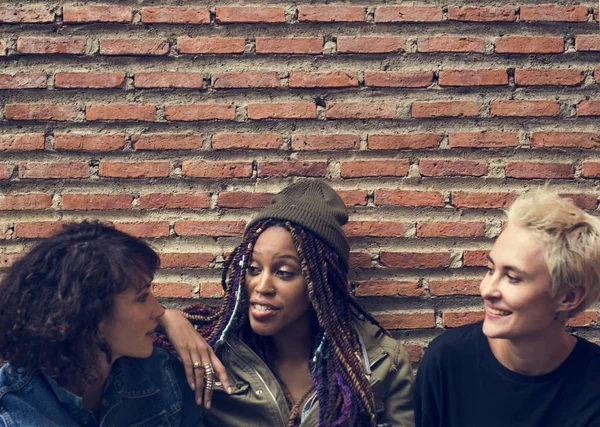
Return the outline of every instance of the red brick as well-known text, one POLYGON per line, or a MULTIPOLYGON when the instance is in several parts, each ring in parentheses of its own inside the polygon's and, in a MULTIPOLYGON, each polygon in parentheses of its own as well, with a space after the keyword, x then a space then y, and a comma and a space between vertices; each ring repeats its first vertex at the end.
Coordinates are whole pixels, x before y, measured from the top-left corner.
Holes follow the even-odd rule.
POLYGON ((588 10, 588 6, 561 6, 550 4, 546 5, 522 6, 520 8, 520 21, 544 21, 573 22, 583 22, 587 21, 588 10))
POLYGON ((326 114, 328 119, 392 119, 396 117, 396 105, 391 103, 385 103, 381 102, 377 103, 369 102, 333 102, 326 105, 326 114))
POLYGON ((23 89, 46 88, 46 73, 16 73, 14 74, 0 74, 0 90, 7 89, 23 89))
POLYGON ((114 224, 115 228, 119 230, 139 238, 152 238, 165 237, 169 236, 169 223, 166 221, 155 221, 149 222, 122 222, 114 224))
POLYGON ((131 139, 136 150, 191 150, 202 149, 203 145, 203 136, 200 134, 138 134, 132 135, 131 139))
POLYGON ((532 101, 510 100, 504 101, 492 101, 491 106, 490 115, 493 117, 527 117, 558 116, 560 112, 560 106, 558 102, 552 101, 532 101))
POLYGON ((600 176, 600 162, 593 162, 587 161, 583 163, 582 173, 582 177, 587 178, 599 178, 600 176))
POLYGON ((76 120, 80 109, 75 105, 40 104, 9 104, 5 106, 5 117, 9 120, 32 120, 55 121, 72 121, 76 120))
POLYGON ((412 364, 415 364, 420 363, 421 360, 423 355, 423 348, 421 345, 415 344, 411 344, 404 342, 403 341, 403 345, 407 352, 408 352, 409 360, 412 364))
POLYGON ((462 237, 466 238, 485 237, 485 222, 476 221, 467 222, 457 221, 447 221, 445 222, 418 222, 417 224, 416 233, 417 237, 427 238, 428 237, 462 237))
POLYGON ((103 177, 124 178, 164 178, 169 176, 170 172, 170 165, 169 161, 143 161, 131 162, 109 161, 100 161, 98 174, 103 177))
POLYGON ((117 72, 59 72, 55 74, 55 87, 60 88, 117 88, 123 86, 125 79, 125 73, 117 72))
POLYGON ((343 228, 348 237, 404 237, 405 233, 405 228, 403 222, 383 221, 349 221, 343 228))
POLYGON ((411 111, 412 117, 417 118, 457 117, 477 117, 479 114, 479 104, 474 101, 436 101, 434 102, 415 102, 412 104, 411 111))
POLYGON ((52 206, 52 195, 43 193, 12 194, 3 193, 5 194, 0 194, 0 211, 13 210, 34 210, 47 209, 52 206))
POLYGON ((596 148, 600 147, 600 137, 597 133, 577 132, 534 132, 531 136, 531 147, 536 148, 596 148))
POLYGON ((590 310, 586 310, 569 319, 566 326, 575 327, 579 327, 592 326, 593 322, 598 322, 599 316, 597 311, 590 310))
POLYGON ((191 104, 189 105, 169 105, 164 107, 165 118, 169 121, 190 121, 213 120, 234 120, 236 107, 232 104, 191 104))
POLYGON ((355 295, 358 297, 371 296, 422 296, 424 292, 423 288, 419 286, 418 281, 375 280, 356 283, 355 295))
POLYGON ((4 40, 0 39, 0 57, 6 56, 6 43, 4 40))
POLYGON ((199 293, 200 298, 221 298, 224 294, 221 283, 217 282, 213 282, 209 283, 201 283, 199 293))
POLYGON ((488 7, 476 6, 465 6, 461 7, 451 6, 448 9, 448 19, 452 21, 475 22, 508 22, 516 20, 516 14, 513 6, 488 7))
POLYGON ((565 193, 561 193, 560 196, 566 198, 570 199, 573 203, 581 209, 585 209, 594 210, 598 207, 598 200, 596 194, 581 194, 565 193))
POLYGON ((441 86, 489 86, 508 85, 508 75, 506 70, 450 70, 446 71, 440 71, 438 83, 441 86))
POLYGON ((212 86, 215 88, 280 88, 280 79, 276 71, 269 72, 263 71, 251 71, 249 72, 234 72, 216 73, 212 75, 212 86))
POLYGON ((49 23, 54 22, 55 15, 52 6, 42 5, 32 5, 30 6, 4 6, 0 7, 0 23, 22 24, 25 23, 49 23))
POLYGON ((323 54, 323 39, 320 37, 306 37, 286 38, 256 37, 256 54, 270 54, 274 53, 289 54, 323 54))
POLYGON ((264 149, 269 150, 280 149, 283 144, 283 139, 281 135, 272 133, 217 133, 212 138, 212 149, 215 150, 238 149, 264 149))
POLYGON ((566 69, 517 69, 515 72, 515 84, 521 86, 553 85, 570 86, 578 85, 584 81, 584 71, 580 70, 566 69))
POLYGON ((24 54, 68 54, 81 55, 85 54, 85 50, 87 39, 83 37, 39 37, 23 36, 18 38, 17 43, 17 52, 24 54))
POLYGON ((222 236, 240 236, 243 234, 246 223, 243 221, 227 221, 221 220, 209 221, 187 220, 180 220, 175 222, 174 232, 178 235, 193 235, 221 237, 222 236))
POLYGON ((466 160, 426 160, 420 160, 419 165, 420 174, 423 176, 432 176, 436 177, 441 176, 483 176, 487 174, 488 170, 488 165, 486 161, 466 160))
POLYGON ((371 256, 368 252, 362 251, 354 251, 350 252, 349 263, 349 269, 360 268, 367 268, 371 267, 372 261, 371 256))
POLYGON ((221 192, 218 196, 217 206, 228 208, 261 208, 267 206, 270 202, 273 196, 273 193, 237 192, 221 192))
POLYGON ((432 296, 463 295, 479 295, 480 293, 479 289, 481 280, 475 279, 460 279, 456 280, 429 280, 429 291, 432 296))
POLYGON ((143 7, 141 10, 141 17, 142 23, 149 24, 158 24, 162 23, 167 24, 210 24, 210 13, 208 9, 199 7, 175 6, 159 6, 157 7, 143 7))
POLYGON ((344 202, 348 206, 366 206, 367 202, 367 192, 363 190, 335 190, 340 196, 344 202))
MULTIPOLYGON (((24 255, 24 253, 0 253, 0 269, 7 269, 11 267, 14 263, 24 255)), ((1 226, 0 228, 0 238, 1 240, 3 234, 3 230, 1 226)))
POLYGON ((55 134, 54 139, 54 149, 57 150, 84 151, 111 151, 122 150, 125 145, 125 135, 121 134, 86 134, 67 133, 63 134, 55 134))
POLYGON ((396 87, 419 88, 427 87, 431 85, 433 81, 433 72, 404 72, 382 71, 365 71, 365 86, 374 87, 396 87))
POLYGON ((205 253, 191 252, 187 253, 179 252, 171 252, 167 253, 159 253, 161 264, 160 263, 161 268, 207 268, 215 261, 215 255, 211 253, 205 253))
POLYGON ((368 135, 368 148, 372 150, 392 150, 417 149, 438 148, 441 139, 441 135, 433 133, 416 133, 412 134, 384 134, 368 135))
POLYGON ((575 47, 577 51, 588 52, 600 52, 600 35, 593 34, 591 35, 576 35, 575 47))
POLYGON ((389 330, 400 329, 429 329, 435 327, 435 315, 433 311, 421 313, 422 312, 393 313, 375 314, 375 318, 380 322, 383 327, 389 330))
POLYGON ((519 53, 523 54, 534 53, 562 53, 564 50, 564 42, 563 37, 541 36, 507 36, 503 37, 500 37, 495 40, 495 53, 519 53))
POLYGON ((465 250, 463 253, 463 266, 468 267, 479 267, 488 265, 488 258, 489 250, 465 250))
POLYGON ((404 37, 392 36, 341 36, 337 38, 337 53, 404 53, 406 41, 404 37))
POLYGON ((575 170, 571 163, 562 163, 520 162, 509 162, 505 164, 505 173, 506 177, 511 178, 532 179, 539 178, 543 179, 560 178, 573 178, 575 170))
POLYGON ((380 6, 375 8, 375 22, 379 23, 394 22, 437 22, 443 20, 443 15, 442 8, 437 6, 380 6))
POLYGON ((19 162, 19 178, 46 179, 84 178, 88 178, 90 174, 88 162, 19 162))
POLYGON ((47 238, 63 230, 64 221, 35 221, 33 222, 16 222, 14 228, 14 234, 16 238, 47 238))
POLYGON ((152 283, 152 287, 151 287, 153 295, 158 298, 190 298, 193 296, 192 289, 192 285, 188 283, 172 282, 174 283, 168 282, 164 283, 152 283))
POLYGON ((451 205, 457 208, 464 208, 487 209, 494 208, 501 209, 505 209, 511 206, 517 196, 517 193, 505 192, 488 192, 484 193, 474 192, 452 192, 452 198, 451 205))
POLYGON ((346 161, 340 162, 340 173, 342 178, 370 177, 401 176, 407 176, 410 164, 408 160, 373 160, 371 161, 346 161))
POLYGON ((483 320, 485 316, 485 311, 467 312, 452 312, 444 312, 442 316, 443 320, 443 326, 448 328, 457 327, 468 324, 477 322, 483 320))
POLYGON ((250 178, 252 175, 252 166, 251 162, 228 162, 206 161, 184 161, 182 167, 183 175, 187 177, 214 178, 250 178))
POLYGON ((169 43, 167 40, 157 39, 144 39, 121 38, 117 39, 104 39, 100 40, 100 55, 133 55, 156 56, 167 55, 169 51, 169 43))
POLYGON ((435 37, 427 38, 418 40, 417 45, 417 52, 425 53, 438 52, 454 52, 459 53, 464 52, 485 53, 485 39, 478 37, 446 36, 437 36, 435 37))
POLYGON ((380 190, 375 190, 375 196, 374 201, 376 205, 395 205, 415 207, 426 207, 430 206, 437 207, 443 207, 445 203, 442 194, 438 191, 426 191, 404 190, 378 189, 380 190))
POLYGON ((301 6, 298 6, 298 22, 360 22, 365 21, 366 15, 366 11, 364 7, 358 6, 344 6, 340 5, 330 6, 320 6, 305 5, 301 6))
POLYGON ((63 20, 64 24, 75 23, 106 22, 117 23, 132 23, 133 13, 131 8, 126 6, 112 6, 107 5, 89 6, 81 6, 65 5, 63 8, 63 20))
POLYGON ((267 7, 242 6, 238 7, 216 7, 216 23, 282 23, 286 22, 285 13, 285 9, 282 7, 267 7))
POLYGON ((292 176, 311 177, 324 177, 327 167, 327 161, 279 161, 277 162, 263 162, 259 163, 258 172, 258 177, 288 177, 292 176))
POLYGON ((590 100, 588 101, 581 101, 577 106, 577 116, 600 116, 600 100, 590 100))
POLYGON ((68 193, 62 195, 62 208, 65 210, 115 210, 132 209, 133 196, 129 194, 80 194, 68 193))
POLYGON ((484 131, 472 132, 449 132, 448 137, 449 147, 454 148, 492 148, 515 147, 519 144, 517 132, 499 132, 482 130, 484 131))
POLYGON ((316 118, 316 105, 311 102, 287 102, 285 103, 272 103, 250 104, 248 106, 248 118, 253 120, 266 119, 307 119, 316 118))
POLYGON ((191 54, 240 54, 244 52, 245 48, 245 38, 204 37, 192 38, 185 36, 177 38, 177 49, 178 53, 191 54))
POLYGON ((389 267, 425 269, 430 268, 439 268, 448 267, 450 262, 450 255, 448 251, 434 252, 413 252, 405 251, 401 252, 389 251, 382 251, 379 257, 381 265, 389 267))
POLYGON ((184 72, 141 72, 134 75, 134 86, 138 88, 204 88, 204 73, 184 72))
POLYGON ((358 149, 360 145, 360 136, 351 134, 332 134, 328 135, 292 135, 291 147, 293 151, 339 150, 349 150, 358 149))
POLYGON ((297 71, 291 71, 289 77, 288 84, 290 88, 305 88, 326 87, 335 88, 358 87, 358 81, 356 73, 341 71, 325 72, 321 73, 297 71))
POLYGON ((198 192, 196 193, 155 193, 141 194, 139 203, 141 209, 193 209, 197 208, 201 209, 210 208, 210 195, 206 192, 198 192))
POLYGON ((86 120, 91 121, 101 120, 140 121, 156 121, 156 105, 124 104, 101 104, 99 105, 86 105, 86 120))
POLYGON ((45 143, 45 137, 43 133, 31 133, 29 134, 8 134, 0 135, 0 151, 26 151, 43 150, 45 143))
POLYGON ((9 179, 11 174, 12 168, 7 164, 0 163, 0 180, 5 180, 9 179))

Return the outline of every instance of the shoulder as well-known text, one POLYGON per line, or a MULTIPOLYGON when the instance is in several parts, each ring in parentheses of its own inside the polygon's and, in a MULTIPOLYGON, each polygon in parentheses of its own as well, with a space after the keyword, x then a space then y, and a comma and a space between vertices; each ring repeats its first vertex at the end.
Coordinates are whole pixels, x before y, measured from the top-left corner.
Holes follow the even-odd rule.
POLYGON ((447 330, 431 341, 427 348, 426 355, 442 355, 445 357, 456 355, 457 356, 462 356, 466 354, 472 354, 476 347, 481 330, 481 322, 461 326, 456 328, 452 328, 447 330))
POLYGON ((9 363, 7 363, 0 368, 0 402, 7 393, 16 392, 22 389, 32 381, 34 374, 21 369, 16 368, 9 363))
POLYGON ((355 324, 360 337, 365 347, 369 359, 371 363, 382 354, 390 356, 392 364, 397 365, 404 363, 408 364, 409 357, 407 351, 400 341, 392 337, 382 329, 366 320, 357 320, 355 324))
POLYGON ((578 345, 581 349, 580 354, 582 358, 588 359, 590 364, 589 369, 590 369, 597 373, 600 373, 600 346, 583 338, 578 337, 578 345))

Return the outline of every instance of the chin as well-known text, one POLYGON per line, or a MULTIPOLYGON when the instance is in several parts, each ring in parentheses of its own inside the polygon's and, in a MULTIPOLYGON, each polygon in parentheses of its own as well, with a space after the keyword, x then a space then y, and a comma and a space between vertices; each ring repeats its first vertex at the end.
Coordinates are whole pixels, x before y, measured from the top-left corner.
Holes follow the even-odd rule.
POLYGON ((507 328, 499 327, 492 325, 488 322, 484 321, 482 330, 485 336, 489 338, 496 338, 500 339, 505 338, 510 338, 511 333, 507 328))

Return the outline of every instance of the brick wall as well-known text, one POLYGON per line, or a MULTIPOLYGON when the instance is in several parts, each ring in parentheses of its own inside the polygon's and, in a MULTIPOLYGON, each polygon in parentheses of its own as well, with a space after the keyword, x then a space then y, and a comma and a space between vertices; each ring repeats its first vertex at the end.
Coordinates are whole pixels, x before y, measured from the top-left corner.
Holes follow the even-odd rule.
MULTIPOLYGON (((361 301, 407 344, 417 362, 426 343, 444 329, 479 319, 483 315, 478 290, 486 253, 501 230, 502 212, 522 190, 551 178, 552 186, 591 212, 598 209, 600 85, 600 33, 596 2, 546 4, 460 1, 449 3, 351 2, 321 5, 305 2, 253 2, 243 6, 218 2, 165 0, 148 2, 108 0, 104 2, 18 2, 20 6, 0 5, 0 268, 6 268, 37 239, 53 233, 65 221, 98 217, 147 240, 161 253, 162 263, 154 288, 159 296, 186 302, 218 298, 222 257, 238 242, 249 217, 295 177, 325 177, 351 207, 351 220, 346 229, 352 241, 352 278, 361 301)), ((590 310, 572 321, 580 335, 600 339, 597 310, 590 310)))

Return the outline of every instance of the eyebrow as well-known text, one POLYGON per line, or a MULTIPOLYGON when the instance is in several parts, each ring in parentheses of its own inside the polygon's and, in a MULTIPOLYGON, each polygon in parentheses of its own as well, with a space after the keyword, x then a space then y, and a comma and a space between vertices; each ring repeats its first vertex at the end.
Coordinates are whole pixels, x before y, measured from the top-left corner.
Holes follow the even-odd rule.
MULTIPOLYGON (((514 271, 514 272, 525 275, 527 273, 520 269, 514 266, 508 265, 504 267, 504 270, 514 271)), ((488 261, 495 265, 494 261, 493 260, 489 254, 487 256, 488 261)))
MULTIPOLYGON (((299 262, 299 258, 296 256, 288 254, 280 254, 282 255, 277 255, 273 258, 276 259, 289 259, 294 261, 299 262)), ((252 254, 253 255, 262 255, 261 252, 254 250, 252 254)))
POLYGON ((138 295, 140 294, 151 287, 151 283, 150 282, 148 283, 139 289, 137 293, 135 294, 138 295))

